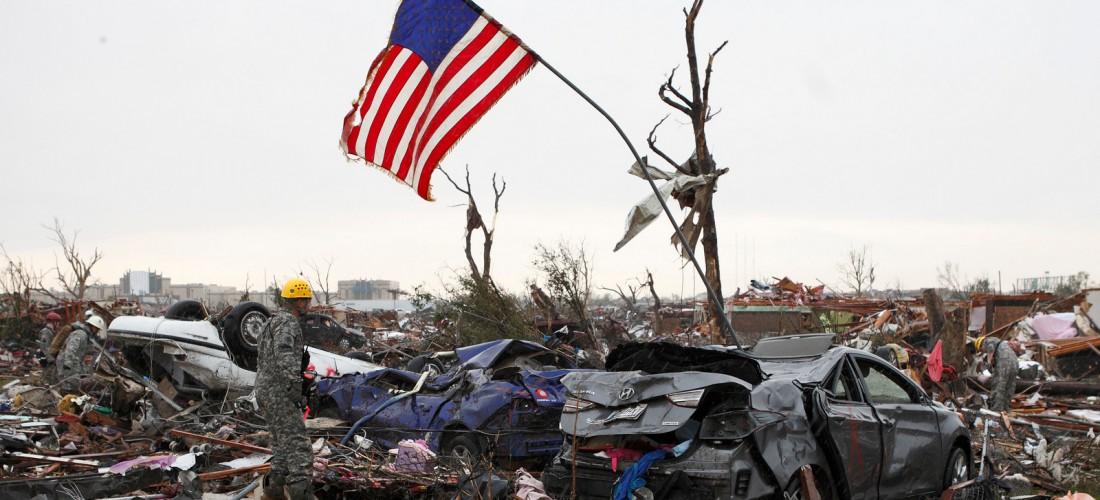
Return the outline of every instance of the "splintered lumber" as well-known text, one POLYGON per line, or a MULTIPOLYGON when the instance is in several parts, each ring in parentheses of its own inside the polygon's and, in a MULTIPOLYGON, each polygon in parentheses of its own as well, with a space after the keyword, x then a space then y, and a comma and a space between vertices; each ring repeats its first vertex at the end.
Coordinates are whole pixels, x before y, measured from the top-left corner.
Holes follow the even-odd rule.
POLYGON ((1091 382, 1065 381, 1035 381, 1017 380, 1016 385, 1016 392, 1030 391, 1036 388, 1044 394, 1064 394, 1081 396, 1086 395, 1100 395, 1100 383, 1091 382))
POLYGON ((40 455, 17 452, 7 453, 8 456, 19 458, 48 462, 59 463, 97 467, 101 465, 98 461, 74 459, 73 458, 59 457, 40 455))
POLYGON ((271 449, 240 442, 220 439, 192 433, 176 429, 172 429, 169 433, 171 436, 208 442, 232 448, 259 453, 270 454, 272 453, 271 449))
POLYGON ((203 481, 207 481, 218 480, 245 474, 254 473, 265 473, 269 471, 271 467, 271 464, 261 464, 258 465, 212 472, 198 474, 198 478, 203 481))

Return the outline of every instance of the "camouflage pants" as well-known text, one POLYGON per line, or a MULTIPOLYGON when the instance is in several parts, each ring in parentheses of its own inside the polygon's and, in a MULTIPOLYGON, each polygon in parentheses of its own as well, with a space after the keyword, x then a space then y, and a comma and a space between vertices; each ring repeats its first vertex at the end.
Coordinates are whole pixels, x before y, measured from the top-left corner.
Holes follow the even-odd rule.
POLYGON ((272 451, 270 479, 274 484, 286 484, 292 492, 296 490, 311 493, 313 460, 311 445, 305 429, 302 413, 295 404, 300 397, 300 387, 287 387, 258 388, 257 392, 258 400, 272 438, 272 451))
MULTIPOLYGON (((989 400, 989 410, 1001 412, 1010 410, 1012 398, 1015 391, 1015 384, 1017 376, 1017 371, 1016 366, 998 366, 994 368, 994 373, 989 400)), ((1002 363, 1004 365, 1008 363, 1002 363)))

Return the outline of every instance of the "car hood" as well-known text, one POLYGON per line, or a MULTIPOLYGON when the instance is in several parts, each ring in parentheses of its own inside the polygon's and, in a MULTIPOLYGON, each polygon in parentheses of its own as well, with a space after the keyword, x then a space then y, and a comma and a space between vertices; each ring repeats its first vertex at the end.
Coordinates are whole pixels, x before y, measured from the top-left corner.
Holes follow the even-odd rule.
POLYGON ((460 365, 466 369, 485 369, 493 367, 501 357, 507 354, 522 354, 536 352, 549 351, 546 347, 533 342, 511 339, 503 339, 457 348, 455 352, 460 365))
POLYGON ((674 405, 667 396, 676 393, 720 386, 728 390, 751 391, 752 385, 743 380, 726 374, 690 371, 686 372, 652 374, 636 371, 624 372, 574 372, 563 378, 562 382, 570 396, 590 402, 594 404, 577 413, 562 413, 561 429, 568 434, 584 437, 608 435, 643 434, 661 434, 675 431, 689 422, 697 408, 674 405), (646 405, 635 418, 616 418, 626 412, 637 409, 642 405, 646 405))

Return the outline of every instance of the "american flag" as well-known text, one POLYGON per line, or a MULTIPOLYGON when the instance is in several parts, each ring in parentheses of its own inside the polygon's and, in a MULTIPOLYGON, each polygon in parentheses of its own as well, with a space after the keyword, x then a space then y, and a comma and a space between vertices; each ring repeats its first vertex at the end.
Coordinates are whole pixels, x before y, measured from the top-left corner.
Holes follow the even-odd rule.
POLYGON ((387 47, 376 57, 352 110, 345 117, 341 143, 345 153, 386 170, 396 178, 414 189, 422 198, 430 200, 430 178, 435 168, 454 145, 501 96, 524 76, 537 63, 534 54, 516 37, 474 5, 464 0, 403 0, 398 9, 387 47))

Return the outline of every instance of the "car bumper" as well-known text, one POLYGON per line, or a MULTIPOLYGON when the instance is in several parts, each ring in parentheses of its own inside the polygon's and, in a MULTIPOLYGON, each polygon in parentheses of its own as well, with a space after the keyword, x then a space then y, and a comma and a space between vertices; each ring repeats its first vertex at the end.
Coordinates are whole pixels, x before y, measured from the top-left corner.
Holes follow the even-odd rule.
MULTIPOLYGON (((699 494, 698 498, 733 499, 756 499, 775 498, 778 488, 766 467, 761 467, 753 455, 750 443, 744 443, 722 448, 705 444, 695 446, 681 457, 655 462, 646 474, 647 488, 656 492, 664 489, 692 494, 699 494)), ((575 466, 570 460, 571 451, 567 443, 544 473, 543 480, 548 493, 558 498, 570 498, 572 489, 576 484, 576 499, 598 499, 611 498, 615 483, 625 469, 634 464, 629 461, 620 461, 618 471, 612 471, 609 460, 586 453, 577 454, 575 466)))

